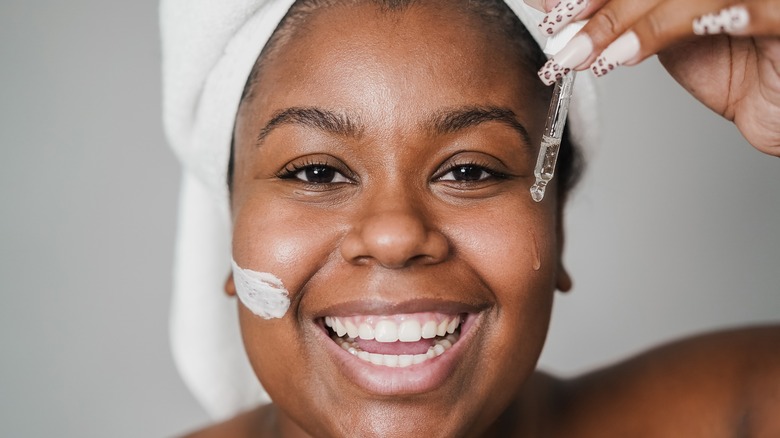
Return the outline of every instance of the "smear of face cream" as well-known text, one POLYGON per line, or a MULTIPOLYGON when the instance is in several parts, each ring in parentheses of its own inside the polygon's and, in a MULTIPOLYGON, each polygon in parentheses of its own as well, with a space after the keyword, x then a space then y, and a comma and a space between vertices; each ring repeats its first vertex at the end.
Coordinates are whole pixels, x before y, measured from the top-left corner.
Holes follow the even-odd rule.
POLYGON ((256 315, 265 319, 279 318, 283 317, 290 305, 289 295, 280 279, 269 273, 258 272, 241 268, 233 259, 232 264, 233 277, 238 297, 247 309, 256 315))

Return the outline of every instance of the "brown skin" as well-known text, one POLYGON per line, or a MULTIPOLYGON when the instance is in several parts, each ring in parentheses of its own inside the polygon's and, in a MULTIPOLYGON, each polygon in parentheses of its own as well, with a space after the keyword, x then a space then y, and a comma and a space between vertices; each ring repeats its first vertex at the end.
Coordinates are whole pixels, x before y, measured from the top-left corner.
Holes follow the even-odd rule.
MULTIPOLYGON (((640 43, 640 53, 627 65, 633 65, 657 53, 662 63, 673 77, 694 97, 721 116, 734 123, 747 140, 758 150, 771 155, 780 156, 780 84, 780 0, 747 1, 715 0, 592 0, 577 19, 591 19, 583 31, 590 36, 594 44, 594 49, 588 60, 578 69, 586 69, 605 48, 628 30, 636 33, 640 43), (750 17, 748 27, 732 35, 694 36, 692 23, 696 18, 736 5, 746 6, 750 17)), ((528 0, 536 6, 550 11, 559 0, 528 0)))
POLYGON ((523 68, 498 34, 479 32, 481 19, 457 11, 441 3, 388 16, 378 14, 374 6, 333 7, 316 14, 264 69, 251 98, 239 111, 236 130, 236 160, 233 197, 234 255, 238 265, 279 276, 292 295, 292 307, 284 319, 263 321, 242 308, 240 316, 246 350, 260 380, 282 410, 281 428, 290 427, 293 422, 320 436, 344 436, 357 429, 375 436, 406 436, 414 430, 428 436, 466 436, 482 431, 502 412, 533 369, 546 333, 554 289, 561 278, 556 197, 537 205, 527 192, 533 181, 533 145, 540 140, 549 92, 534 80, 533 72, 523 68), (399 397, 381 397, 354 384, 328 356, 315 323, 335 305, 370 299, 391 305, 423 299, 462 303, 482 309, 481 321, 464 360, 445 383, 433 391, 399 397), (261 130, 278 112, 297 107, 314 107, 349 117, 359 127, 356 133, 339 134, 300 123, 283 124, 272 130, 258 147, 256 139, 261 130), (490 121, 451 132, 439 132, 431 121, 442 114, 476 107, 505 109, 514 113, 533 140, 528 141, 505 122, 490 121), (279 179, 279 170, 313 163, 330 165, 352 181, 314 186, 295 179, 279 179), (475 163, 508 176, 467 183, 446 180, 451 168, 475 163), (453 25, 443 30, 429 25, 440 14, 453 25), (459 418, 440 425, 430 418, 459 418), (349 36, 339 29, 350 28, 349 36))
MULTIPOLYGON (((677 436, 711 438, 724 437, 746 437, 769 438, 780 436, 780 416, 776 415, 780 407, 780 329, 776 325, 721 332, 688 339, 663 346, 621 363, 571 380, 561 380, 536 372, 528 381, 515 401, 484 436, 563 438, 673 437, 677 436)), ((280 436, 274 428, 279 409, 273 405, 267 405, 230 420, 192 434, 187 438, 258 437, 280 436)))
MULTIPOLYGON (((682 371, 703 379, 707 370, 687 369, 686 362, 706 364, 704 358, 674 349, 566 384, 533 371, 546 335, 554 290, 569 288, 569 280, 560 263, 562 250, 561 207, 553 195, 536 205, 527 191, 533 180, 534 148, 540 140, 549 93, 535 78, 535 66, 523 65, 500 35, 485 30, 480 19, 452 8, 442 0, 390 15, 378 14, 374 6, 334 7, 319 11, 265 66, 250 100, 243 102, 236 121, 235 177, 233 186, 234 258, 244 268, 277 274, 290 292, 292 305, 283 319, 262 320, 240 305, 241 328, 250 363, 276 403, 190 436, 198 437, 307 436, 409 436, 576 436, 598 431, 602 420, 615 425, 628 418, 625 407, 639 414, 657 412, 698 392, 684 385, 665 397, 639 399, 633 391, 644 391, 649 382, 672 378, 663 365, 649 370, 642 364, 671 362, 682 371), (448 379, 433 391, 389 397, 375 395, 346 378, 324 349, 318 321, 335 305, 368 299, 394 305, 421 298, 470 304, 482 311, 463 360, 448 379), (530 142, 506 123, 493 120, 448 132, 437 132, 430 120, 443 112, 473 107, 507 109, 527 129, 530 142), (270 131, 258 146, 258 134, 277 113, 291 107, 314 107, 348 117, 361 129, 338 133, 303 123, 283 123, 270 131), (299 168, 313 164, 330 166, 346 177, 343 183, 315 184, 277 176, 287 168, 299 168), (452 169, 475 164, 507 176, 463 183, 450 180, 452 169), (446 19, 452 26, 430 26, 430 21, 446 19)), ((778 329, 769 329, 766 342, 754 348, 763 354, 780 336, 778 329)), ((776 354, 763 376, 776 378, 780 360, 776 354)), ((701 409, 722 401, 710 396, 703 390, 701 409)), ((777 391, 764 398, 776 405, 777 391)), ((235 295, 231 280, 225 289, 235 295)))

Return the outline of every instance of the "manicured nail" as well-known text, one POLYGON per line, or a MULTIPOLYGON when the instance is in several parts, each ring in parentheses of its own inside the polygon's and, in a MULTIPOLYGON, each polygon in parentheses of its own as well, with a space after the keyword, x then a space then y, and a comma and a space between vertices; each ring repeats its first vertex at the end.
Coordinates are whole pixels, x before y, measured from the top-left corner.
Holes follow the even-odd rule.
POLYGON ((539 70, 538 75, 542 82, 549 86, 553 84, 564 75, 580 65, 588 58, 593 50, 593 46, 592 41, 588 35, 583 33, 572 38, 566 46, 552 58, 539 70))
POLYGON ((724 9, 717 13, 707 14, 693 20, 693 34, 702 35, 720 34, 724 33, 728 34, 737 33, 745 30, 749 24, 750 18, 747 9, 743 6, 735 6, 724 9))
POLYGON ((587 0, 564 0, 559 3, 545 16, 543 20, 538 26, 546 35, 552 35, 557 32, 563 27, 575 19, 577 15, 583 11, 587 5, 587 0))
POLYGON ((544 5, 544 0, 524 0, 524 3, 540 11, 545 12, 544 5))
POLYGON ((639 53, 640 49, 640 42, 635 32, 631 31, 624 34, 607 47, 590 67, 594 74, 599 77, 603 76, 613 70, 618 66, 622 65, 636 57, 639 53))

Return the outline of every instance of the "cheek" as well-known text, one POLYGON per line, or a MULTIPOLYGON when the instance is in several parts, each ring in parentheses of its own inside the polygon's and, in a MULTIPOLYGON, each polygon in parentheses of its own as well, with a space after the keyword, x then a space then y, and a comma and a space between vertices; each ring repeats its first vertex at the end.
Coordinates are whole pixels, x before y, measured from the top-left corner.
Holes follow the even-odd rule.
POLYGON ((329 221, 308 217, 299 209, 292 208, 283 201, 259 193, 244 202, 234 213, 233 236, 233 256, 240 267, 271 274, 279 278, 288 292, 292 305, 281 319, 263 319, 253 314, 244 306, 240 306, 240 318, 242 335, 247 353, 258 377, 270 393, 277 384, 289 385, 294 382, 276 382, 285 378, 285 367, 305 357, 303 349, 305 337, 298 322, 296 296, 313 274, 318 271, 332 250, 333 233, 325 230, 331 228, 329 221))
POLYGON ((245 351, 251 366, 260 383, 268 393, 272 395, 275 402, 284 402, 287 395, 305 393, 306 387, 301 387, 303 380, 289 370, 300 370, 312 368, 301 347, 301 335, 297 330, 295 319, 287 317, 273 320, 263 320, 254 315, 242 305, 239 310, 239 319, 245 351))
POLYGON ((461 258, 476 271, 495 296, 496 304, 496 321, 500 329, 495 332, 500 334, 498 342, 489 346, 496 355, 513 354, 515 363, 534 363, 541 349, 547 332, 558 270, 558 239, 555 215, 550 212, 555 209, 544 205, 529 206, 524 204, 512 209, 505 204, 476 224, 463 223, 456 231, 457 249, 461 258))
POLYGON ((548 329, 555 287, 558 265, 556 221, 553 208, 546 205, 530 205, 521 200, 514 209, 505 202, 491 211, 486 211, 479 221, 462 221, 451 229, 458 254, 489 288, 494 295, 497 304, 491 316, 491 342, 485 342, 482 346, 484 355, 501 359, 484 364, 487 375, 498 376, 505 388, 514 388, 522 384, 524 377, 531 373, 541 352, 548 329))
POLYGON ((523 205, 513 208, 503 204, 492 210, 483 211, 479 221, 465 220, 451 226, 449 230, 457 252, 469 265, 474 267, 489 285, 492 290, 503 299, 510 299, 539 290, 545 291, 554 289, 558 263, 558 241, 555 218, 550 212, 551 208, 523 205))
POLYGON ((325 216, 315 218, 306 216, 301 209, 290 208, 283 202, 257 197, 257 200, 251 200, 235 212, 233 236, 233 255, 240 266, 258 271, 270 273, 280 278, 292 297, 329 257, 329 253, 333 251, 338 231, 325 216))

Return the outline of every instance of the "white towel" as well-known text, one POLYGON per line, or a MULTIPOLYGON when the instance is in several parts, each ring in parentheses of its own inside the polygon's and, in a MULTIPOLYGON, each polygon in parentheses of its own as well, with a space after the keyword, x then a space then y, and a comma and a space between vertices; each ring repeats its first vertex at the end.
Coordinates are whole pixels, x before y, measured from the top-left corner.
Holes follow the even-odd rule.
MULTIPOLYGON (((245 356, 238 327, 236 303, 222 293, 224 283, 230 272, 230 246, 231 232, 226 175, 235 116, 245 82, 261 50, 294 0, 162 0, 160 10, 163 57, 163 119, 168 140, 183 166, 170 329, 173 356, 182 378, 205 409, 214 419, 222 419, 269 399, 257 381, 245 356)), ((577 81, 569 115, 571 131, 575 141, 588 149, 597 138, 594 86, 590 77, 582 75, 577 81)), ((543 48, 546 37, 539 32, 536 25, 543 15, 520 0, 505 0, 543 48)))

